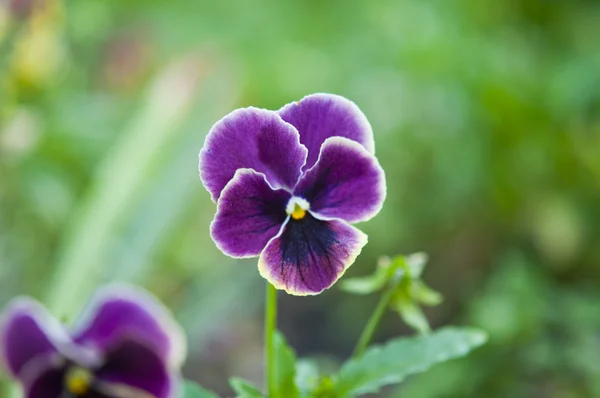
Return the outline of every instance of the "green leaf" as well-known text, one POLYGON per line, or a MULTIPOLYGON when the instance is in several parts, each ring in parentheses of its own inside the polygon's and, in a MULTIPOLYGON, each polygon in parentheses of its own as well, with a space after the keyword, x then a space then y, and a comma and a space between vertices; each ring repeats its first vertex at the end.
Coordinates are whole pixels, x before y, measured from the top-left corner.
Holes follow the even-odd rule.
POLYGON ((401 382, 409 375, 426 371, 435 364, 463 356, 486 342, 487 338, 486 334, 478 329, 466 328, 448 327, 427 335, 416 337, 395 339, 382 346, 371 347, 361 358, 352 359, 342 366, 335 388, 339 397, 348 397, 363 394, 377 392, 382 386, 401 382))
POLYGON ((423 270, 428 260, 428 255, 422 252, 418 252, 405 257, 405 261, 406 265, 410 272, 410 276, 412 279, 416 279, 420 278, 423 270))
POLYGON ((411 288, 412 295, 416 301, 425 305, 430 306, 435 306, 440 304, 443 300, 442 295, 438 292, 425 285, 421 280, 417 280, 413 282, 411 288))
POLYGON ((403 319, 405 323, 420 333, 425 334, 430 332, 430 327, 428 322, 420 307, 413 302, 406 300, 398 300, 394 303, 394 307, 403 319))
POLYGON ((296 359, 294 351, 287 344, 284 337, 280 332, 276 332, 274 336, 274 347, 276 360, 274 372, 275 370, 276 389, 273 393, 273 398, 281 397, 284 398, 296 398, 298 395, 298 390, 295 383, 296 369, 296 359))
POLYGON ((319 371, 317 363, 315 361, 306 359, 299 359, 296 364, 296 372, 295 383, 299 390, 300 397, 308 397, 312 396, 312 392, 318 387, 320 379, 319 371))
POLYGON ((350 278, 342 281, 340 285, 341 289, 349 293, 364 295, 372 293, 381 289, 385 285, 386 279, 386 272, 376 272, 374 274, 362 277, 350 278))
POLYGON ((207 390, 195 383, 190 381, 184 381, 182 389, 181 388, 180 398, 219 398, 216 394, 207 390))
POLYGON ((381 257, 373 274, 361 277, 349 278, 342 281, 340 285, 341 289, 349 293, 364 295, 369 294, 382 289, 391 277, 390 267, 393 261, 388 257, 381 257))
POLYGON ((236 393, 236 398, 265 398, 262 392, 256 387, 249 382, 240 378, 236 378, 234 377, 229 380, 230 385, 236 393))

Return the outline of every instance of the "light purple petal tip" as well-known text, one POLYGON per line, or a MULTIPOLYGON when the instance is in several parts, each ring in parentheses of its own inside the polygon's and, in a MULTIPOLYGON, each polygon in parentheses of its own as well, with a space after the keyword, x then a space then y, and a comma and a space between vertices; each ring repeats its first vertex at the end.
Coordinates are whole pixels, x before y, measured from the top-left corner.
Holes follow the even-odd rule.
POLYGON ((182 331, 168 310, 156 299, 144 290, 127 285, 114 284, 100 289, 91 301, 74 332, 74 338, 77 343, 96 348, 100 351, 108 351, 125 339, 134 338, 151 345, 162 358, 171 365, 176 366, 180 365, 185 355, 185 341, 182 331))
POLYGON ((23 370, 29 362, 39 357, 48 355, 57 352, 57 345, 68 341, 68 336, 60 324, 36 301, 26 298, 17 298, 7 306, 0 320, 0 348, 1 360, 11 375, 16 378, 20 377, 23 370))
POLYGON ((205 143, 199 155, 199 170, 201 179, 205 187, 211 194, 212 199, 216 202, 227 183, 233 178, 236 171, 241 168, 250 168, 265 175, 270 185, 277 189, 282 188, 292 190, 300 176, 302 167, 306 161, 307 149, 300 144, 298 132, 292 125, 284 122, 276 112, 254 108, 238 109, 226 116, 215 124, 207 135, 205 143))
POLYGON ((355 260, 367 242, 367 237, 364 233, 342 221, 336 220, 320 220, 308 213, 302 220, 289 220, 278 236, 272 239, 261 254, 259 261, 259 270, 262 276, 277 288, 284 290, 291 295, 315 295, 332 286, 355 260))
POLYGON ((277 235, 287 216, 285 209, 291 194, 283 190, 273 190, 266 181, 265 176, 250 169, 240 169, 223 190, 219 201, 216 215, 211 227, 211 236, 221 251, 230 256, 238 258, 258 256, 270 239, 277 235))
POLYGON ((374 153, 375 149, 372 129, 366 117, 355 103, 339 95, 318 93, 306 96, 299 101, 287 105, 278 111, 283 120, 293 125, 298 131, 300 135, 300 142, 308 148, 308 157, 303 170, 311 168, 316 162, 320 152, 320 148, 327 138, 336 136, 348 138, 361 144, 367 151, 374 153))
POLYGON ((375 216, 381 209, 386 196, 386 184, 384 172, 374 155, 365 150, 361 145, 348 139, 339 137, 333 137, 326 140, 322 147, 319 159, 315 166, 306 172, 295 189, 294 195, 304 198, 309 202, 311 211, 328 218, 339 218, 351 223, 365 221, 375 216))

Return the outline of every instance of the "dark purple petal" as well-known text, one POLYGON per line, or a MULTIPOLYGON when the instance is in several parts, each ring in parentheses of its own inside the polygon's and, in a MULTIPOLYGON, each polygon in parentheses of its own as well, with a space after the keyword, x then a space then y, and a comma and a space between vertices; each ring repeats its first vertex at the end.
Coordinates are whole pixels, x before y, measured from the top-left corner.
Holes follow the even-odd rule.
POLYGON ((217 213, 211 227, 211 236, 221 251, 230 256, 239 258, 258 256, 270 239, 277 235, 287 216, 285 209, 288 201, 291 196, 286 190, 273 190, 266 181, 265 176, 250 169, 240 169, 223 190, 218 203, 217 213))
POLYGON ((120 398, 122 397, 118 396, 102 392, 98 391, 89 391, 85 396, 85 398, 120 398))
POLYGON ((216 123, 207 135, 205 143, 199 155, 199 170, 201 179, 205 187, 211 194, 212 199, 216 202, 226 184, 233 178, 236 171, 241 168, 249 168, 266 175, 269 184, 275 188, 285 188, 291 191, 301 174, 301 169, 306 159, 307 149, 299 143, 299 134, 294 127, 282 120, 276 112, 253 108, 246 108, 234 111, 216 123))
POLYGON ((136 389, 149 393, 156 398, 169 398, 175 387, 175 376, 171 375, 160 356, 151 348, 140 342, 132 340, 124 340, 107 355, 105 364, 95 373, 97 378, 97 390, 111 396, 110 392, 120 389, 136 389))
POLYGON ((315 166, 306 172, 295 189, 294 195, 304 198, 310 203, 310 210, 327 218, 340 218, 350 223, 365 221, 376 215, 381 209, 386 196, 385 173, 374 156, 357 143, 348 139, 339 137, 334 137, 326 140, 322 147, 319 159, 315 166))
POLYGON ((63 398, 64 381, 66 372, 65 361, 58 356, 50 354, 42 358, 37 358, 34 365, 28 364, 26 374, 22 380, 26 398, 63 398))
POLYGON ((33 382, 30 387, 26 391, 26 398, 62 398, 63 386, 63 381, 65 373, 64 369, 50 369, 33 382))
POLYGON ((185 353, 183 334, 167 309, 152 296, 140 289, 123 285, 114 285, 100 289, 91 302, 74 334, 75 341, 82 345, 92 347, 104 352, 119 344, 123 339, 132 337, 152 345, 156 351, 166 361, 173 364, 181 364, 185 353))
POLYGON ((33 300, 25 298, 19 298, 12 301, 5 310, 0 321, 0 345, 1 360, 11 375, 18 378, 27 363, 38 357, 57 352, 56 344, 57 340, 64 341, 69 339, 59 323, 49 315, 43 307, 33 300))
POLYGON ((300 142, 308 148, 308 158, 303 170, 307 170, 315 164, 319 155, 321 146, 327 138, 336 136, 348 138, 361 144, 368 151, 374 154, 374 142, 372 129, 366 117, 358 107, 351 101, 341 96, 330 94, 313 94, 305 97, 301 100, 287 105, 279 110, 279 115, 287 122, 295 126, 300 135, 300 142))
POLYGON ((279 236, 271 240, 260 256, 259 263, 259 270, 262 276, 276 287, 294 295, 312 295, 317 294, 333 285, 343 274, 348 267, 353 263, 367 241, 367 237, 364 233, 342 221, 336 220, 319 220, 308 212, 305 217, 299 220, 290 219, 279 236))

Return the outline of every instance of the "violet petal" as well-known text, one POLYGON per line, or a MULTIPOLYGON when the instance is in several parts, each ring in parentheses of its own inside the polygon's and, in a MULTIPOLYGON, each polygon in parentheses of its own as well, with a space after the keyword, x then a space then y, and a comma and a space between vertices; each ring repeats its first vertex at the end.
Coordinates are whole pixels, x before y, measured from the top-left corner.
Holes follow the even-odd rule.
POLYGON ((58 340, 64 341, 68 340, 67 334, 59 323, 48 314, 42 306, 34 300, 26 298, 17 298, 7 305, 0 321, 0 357, 9 372, 13 377, 18 378, 27 363, 38 357, 57 352, 56 344, 58 340))
POLYGON ((316 162, 322 145, 327 138, 336 136, 348 138, 361 144, 367 151, 374 153, 374 142, 372 129, 366 117, 358 107, 351 101, 338 95, 317 93, 307 96, 297 102, 290 103, 278 111, 283 120, 295 126, 300 135, 300 142, 308 148, 308 158, 303 170, 311 168, 316 162))
POLYGON ((308 212, 305 217, 299 220, 290 220, 278 236, 272 239, 261 254, 259 261, 259 270, 262 276, 276 287, 294 295, 312 295, 320 293, 334 284, 354 261, 367 242, 367 236, 359 230, 340 220, 319 220, 308 212))
POLYGON ((183 360, 185 352, 185 342, 183 338, 183 333, 173 319, 169 311, 157 300, 143 290, 126 285, 115 284, 100 289, 91 301, 73 335, 76 342, 85 346, 90 346, 104 352, 119 344, 122 339, 133 337, 152 345, 158 354, 166 361, 174 365, 179 365, 183 360))
POLYGON ((222 191, 215 218, 211 226, 211 236, 221 251, 230 256, 239 258, 258 256, 270 239, 277 235, 287 216, 285 210, 287 202, 291 196, 286 190, 273 190, 269 185, 264 175, 249 169, 240 169, 222 191))
POLYGON ((38 362, 33 366, 27 365, 27 373, 22 379, 23 386, 25 394, 25 398, 62 398, 64 390, 64 381, 66 373, 65 361, 58 356, 50 354, 43 357, 38 357, 33 361, 38 362))
POLYGON ((112 389, 116 391, 120 388, 136 389, 150 394, 156 398, 167 398, 171 396, 175 385, 175 377, 171 375, 161 358, 153 349, 140 342, 132 340, 124 340, 107 354, 106 363, 95 373, 97 380, 98 390, 110 396, 112 389))
POLYGON ((308 150, 300 144, 298 132, 292 125, 284 122, 276 112, 249 107, 234 111, 216 123, 207 135, 205 143, 199 155, 199 170, 201 179, 205 187, 211 194, 212 199, 216 202, 227 183, 233 178, 236 171, 241 168, 250 168, 265 175, 270 185, 277 189, 282 188, 292 190, 301 174, 301 169, 305 162, 308 150))
POLYGON ((351 223, 369 220, 381 210, 386 196, 385 173, 374 156, 357 143, 346 138, 334 137, 326 140, 322 147, 318 162, 304 174, 294 191, 294 195, 306 199, 310 204, 310 210, 328 218, 339 218, 351 223))

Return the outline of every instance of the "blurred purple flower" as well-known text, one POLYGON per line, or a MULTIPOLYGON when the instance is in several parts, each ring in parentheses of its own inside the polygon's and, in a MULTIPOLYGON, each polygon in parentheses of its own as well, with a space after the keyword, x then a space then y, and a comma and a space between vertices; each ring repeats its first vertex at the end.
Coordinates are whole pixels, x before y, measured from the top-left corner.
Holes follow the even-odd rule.
POLYGON ((0 319, 0 360, 10 375, 22 384, 25 398, 59 398, 70 397, 103 398, 174 398, 179 378, 179 368, 184 357, 185 347, 182 333, 169 314, 152 296, 137 288, 121 286, 102 288, 94 298, 73 330, 69 332, 37 302, 29 298, 18 298, 9 303, 0 319))
POLYGON ((254 108, 239 109, 224 117, 213 126, 199 155, 199 172, 204 185, 217 205, 217 212, 211 227, 211 235, 217 246, 227 255, 238 258, 259 256, 259 272, 275 287, 296 295, 318 294, 335 283, 354 261, 367 241, 367 236, 349 224, 368 220, 379 213, 386 195, 385 175, 375 156, 372 130, 365 116, 354 103, 342 97, 329 94, 312 94, 275 112, 254 108))
POLYGON ((8 2, 9 8, 15 18, 24 19, 28 18, 36 7, 39 8, 44 5, 44 0, 9 0, 8 2))

